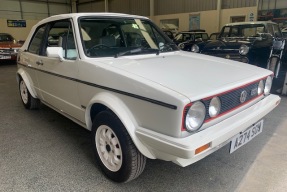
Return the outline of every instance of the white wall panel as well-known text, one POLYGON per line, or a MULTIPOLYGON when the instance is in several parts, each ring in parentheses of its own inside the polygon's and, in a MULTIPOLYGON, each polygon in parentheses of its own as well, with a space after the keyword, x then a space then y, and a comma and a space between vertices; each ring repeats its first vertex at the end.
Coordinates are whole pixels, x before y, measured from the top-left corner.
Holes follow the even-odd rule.
POLYGON ((4 0, 0 0, 0 9, 1 11, 4 10, 20 11, 20 5, 18 1, 4 0))
POLYGON ((105 10, 105 2, 103 1, 99 1, 95 2, 90 2, 82 4, 81 3, 78 7, 78 12, 104 12, 105 10))
MULTIPOLYGON (((247 7, 253 7, 257 5, 257 0, 222 0, 222 9, 238 8, 247 7)), ((276 0, 272 0, 274 1, 276 0)))
POLYGON ((53 15, 66 13, 70 12, 70 7, 66 6, 67 5, 53 4, 49 4, 49 9, 50 15, 53 15))
POLYGON ((20 5, 18 1, 4 0, 0 0, 0 18, 15 19, 21 19, 20 5))
POLYGON ((35 19, 37 20, 45 18, 51 15, 66 13, 70 13, 70 0, 0 0, 0 18, 17 19, 35 19))
POLYGON ((16 12, 12 11, 14 12, 8 11, 0 11, 0 18, 13 19, 17 20, 21 19, 21 15, 20 11, 14 11, 16 12))
POLYGON ((32 2, 27 2, 23 1, 22 4, 22 8, 23 12, 32 13, 45 13, 47 14, 48 12, 47 3, 44 3, 40 2, 42 3, 32 2))
POLYGON ((260 0, 259 3, 259 9, 262 10, 278 9, 283 9, 287 8, 287 1, 285 0, 260 0))
POLYGON ((155 15, 175 14, 180 13, 197 12, 201 11, 216 10, 217 8, 217 0, 170 0, 155 0, 155 15))
POLYGON ((48 14, 46 13, 25 13, 25 12, 21 15, 23 15, 23 19, 28 20, 41 20, 48 17, 48 14))

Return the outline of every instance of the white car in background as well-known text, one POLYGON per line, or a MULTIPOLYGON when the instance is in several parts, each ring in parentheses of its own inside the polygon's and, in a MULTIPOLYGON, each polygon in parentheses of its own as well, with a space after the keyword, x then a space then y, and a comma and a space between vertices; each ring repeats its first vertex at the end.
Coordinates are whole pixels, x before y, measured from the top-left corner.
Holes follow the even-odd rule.
POLYGON ((280 103, 280 97, 270 94, 273 75, 271 71, 242 63, 199 54, 179 51, 175 44, 154 24, 147 17, 110 13, 79 13, 53 16, 41 21, 33 27, 18 55, 18 65, 17 78, 19 85, 20 95, 24 105, 28 109, 34 109, 39 107, 40 102, 52 108, 87 129, 91 131, 94 152, 97 162, 106 176, 110 179, 117 182, 127 182, 139 176, 145 168, 146 158, 171 161, 181 166, 187 166, 207 156, 231 141, 230 152, 234 152, 263 131, 263 117, 280 103))

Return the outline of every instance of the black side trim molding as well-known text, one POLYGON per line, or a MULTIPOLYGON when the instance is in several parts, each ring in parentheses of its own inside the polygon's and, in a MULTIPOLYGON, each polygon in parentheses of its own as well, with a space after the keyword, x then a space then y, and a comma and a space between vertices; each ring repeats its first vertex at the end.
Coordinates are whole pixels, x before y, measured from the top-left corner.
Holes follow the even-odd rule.
POLYGON ((18 62, 17 64, 28 68, 32 69, 48 74, 62 78, 70 80, 87 85, 101 89, 107 90, 113 92, 127 96, 139 99, 145 101, 162 106, 168 108, 176 110, 177 108, 177 106, 160 101, 145 97, 131 93, 115 89, 92 83, 69 77, 54 73, 39 69, 29 66, 22 64, 18 62))

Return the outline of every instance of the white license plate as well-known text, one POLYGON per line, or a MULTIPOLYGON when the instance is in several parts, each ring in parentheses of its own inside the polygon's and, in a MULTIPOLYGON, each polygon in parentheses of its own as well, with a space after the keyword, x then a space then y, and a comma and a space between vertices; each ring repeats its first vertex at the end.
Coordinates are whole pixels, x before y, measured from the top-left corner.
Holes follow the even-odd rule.
POLYGON ((11 59, 11 56, 6 56, 0 55, 0 59, 11 59))
POLYGON ((238 134, 231 140, 230 153, 234 153, 233 152, 241 147, 250 141, 255 137, 262 132, 263 126, 263 118, 262 120, 258 122, 251 127, 246 130, 243 132, 238 134))

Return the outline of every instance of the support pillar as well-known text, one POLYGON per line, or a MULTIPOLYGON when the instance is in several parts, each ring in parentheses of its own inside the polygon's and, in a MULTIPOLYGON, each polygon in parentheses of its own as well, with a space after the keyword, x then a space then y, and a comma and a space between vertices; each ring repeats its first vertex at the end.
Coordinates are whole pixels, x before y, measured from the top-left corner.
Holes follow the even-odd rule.
POLYGON ((222 0, 217 0, 217 12, 218 18, 217 31, 220 31, 221 29, 221 14, 222 4, 222 0))

